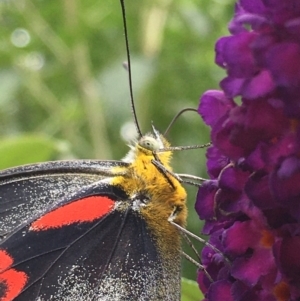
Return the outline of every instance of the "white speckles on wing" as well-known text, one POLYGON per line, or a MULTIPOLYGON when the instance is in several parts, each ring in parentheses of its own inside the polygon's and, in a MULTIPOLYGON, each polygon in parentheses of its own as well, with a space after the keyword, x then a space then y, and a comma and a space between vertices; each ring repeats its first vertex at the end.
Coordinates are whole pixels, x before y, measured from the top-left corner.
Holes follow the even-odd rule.
POLYGON ((52 301, 56 300, 65 301, 121 301, 161 301, 175 301, 177 300, 172 293, 166 295, 165 289, 161 289, 163 286, 163 280, 160 268, 151 270, 146 269, 142 266, 137 266, 128 255, 126 261, 132 261, 128 264, 135 266, 128 272, 121 273, 118 277, 114 276, 112 269, 117 269, 115 264, 113 268, 109 265, 105 274, 101 279, 89 279, 88 271, 84 272, 82 267, 76 266, 73 267, 71 272, 66 278, 65 275, 58 277, 58 282, 59 288, 58 292, 55 296, 45 299, 41 296, 37 301, 52 301))

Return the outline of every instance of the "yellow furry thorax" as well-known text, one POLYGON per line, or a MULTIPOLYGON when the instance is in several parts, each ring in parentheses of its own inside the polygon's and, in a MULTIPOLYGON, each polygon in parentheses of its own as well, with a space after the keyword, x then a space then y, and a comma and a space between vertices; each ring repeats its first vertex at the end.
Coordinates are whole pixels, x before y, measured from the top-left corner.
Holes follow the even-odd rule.
MULTIPOLYGON (((170 162, 172 155, 172 151, 163 151, 171 145, 160 133, 155 132, 156 136, 148 134, 139 139, 131 149, 129 153, 123 160, 130 163, 129 167, 125 167, 123 171, 124 175, 114 177, 112 183, 121 187, 131 199, 135 196, 142 194, 147 196, 148 201, 144 206, 140 207, 139 214, 145 219, 150 230, 156 237, 160 246, 164 249, 167 245, 175 247, 177 253, 180 248, 180 235, 177 229, 169 223, 168 218, 175 212, 176 216, 173 221, 182 226, 185 226, 187 214, 186 201, 186 192, 179 181, 172 175, 172 170, 170 166, 170 162), (167 174, 154 165, 152 161, 158 159, 165 170, 171 171, 167 174), (156 158, 153 154, 156 153, 156 158), (156 150, 163 150, 158 152, 156 150)), ((120 167, 118 171, 121 172, 124 167, 120 167)))

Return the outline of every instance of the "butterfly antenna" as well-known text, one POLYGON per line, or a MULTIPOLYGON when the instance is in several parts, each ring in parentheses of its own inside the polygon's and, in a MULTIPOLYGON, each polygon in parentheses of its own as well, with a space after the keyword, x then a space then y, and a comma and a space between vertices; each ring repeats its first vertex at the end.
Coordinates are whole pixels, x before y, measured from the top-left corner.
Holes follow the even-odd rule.
POLYGON ((129 86, 131 105, 132 111, 136 128, 136 129, 138 133, 139 137, 142 137, 142 133, 139 125, 135 108, 133 93, 132 80, 131 68, 130 51, 129 46, 128 35, 126 17, 126 13, 124 0, 120 0, 122 12, 123 26, 124 30, 125 40, 127 59, 127 64, 126 68, 128 72, 129 86))
POLYGON ((168 126, 163 136, 166 136, 170 129, 178 118, 185 112, 187 111, 191 111, 198 112, 196 109, 192 108, 186 108, 184 109, 183 109, 174 116, 174 117, 168 126))

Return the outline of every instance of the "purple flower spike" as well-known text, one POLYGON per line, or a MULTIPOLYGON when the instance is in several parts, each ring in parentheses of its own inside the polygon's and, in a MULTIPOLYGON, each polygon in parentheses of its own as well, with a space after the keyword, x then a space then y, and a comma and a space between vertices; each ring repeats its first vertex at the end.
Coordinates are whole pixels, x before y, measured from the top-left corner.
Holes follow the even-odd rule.
POLYGON ((207 150, 207 168, 210 179, 206 181, 199 190, 195 207, 201 219, 205 221, 203 232, 210 236, 209 241, 219 252, 205 245, 202 252, 202 263, 209 276, 201 270, 198 274, 198 283, 205 296, 205 301, 229 300, 236 301, 300 301, 300 295, 300 53, 300 0, 241 0, 236 3, 235 14, 229 25, 230 36, 222 37, 216 44, 216 64, 227 71, 227 76, 219 83, 223 91, 208 91, 200 98, 199 113, 204 121, 211 129, 212 146, 207 150), (239 96, 239 106, 235 100, 239 96))

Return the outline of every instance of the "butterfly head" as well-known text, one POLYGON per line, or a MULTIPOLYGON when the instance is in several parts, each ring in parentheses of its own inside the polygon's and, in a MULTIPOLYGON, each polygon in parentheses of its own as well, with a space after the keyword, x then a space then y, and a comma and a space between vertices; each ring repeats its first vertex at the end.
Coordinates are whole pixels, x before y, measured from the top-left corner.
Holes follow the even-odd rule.
POLYGON ((154 159, 154 155, 160 160, 163 165, 169 168, 169 162, 171 158, 172 153, 169 151, 162 151, 167 148, 170 147, 170 143, 165 139, 163 135, 156 130, 154 126, 152 126, 152 132, 146 134, 142 136, 130 146, 130 150, 123 160, 126 162, 131 163, 138 159, 142 157, 146 157, 150 160, 154 159))

